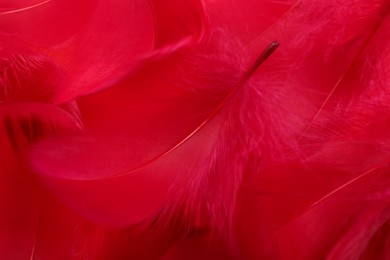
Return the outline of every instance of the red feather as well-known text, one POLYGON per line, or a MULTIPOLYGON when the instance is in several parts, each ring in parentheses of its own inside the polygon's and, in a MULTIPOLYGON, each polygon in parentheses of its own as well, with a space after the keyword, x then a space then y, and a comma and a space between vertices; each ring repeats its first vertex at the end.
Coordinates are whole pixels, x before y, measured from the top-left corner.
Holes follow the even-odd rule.
MULTIPOLYGON (((241 187, 236 218, 237 238, 242 253, 248 259, 256 259, 260 257, 290 259, 313 259, 329 257, 331 259, 355 259, 373 255, 373 249, 367 249, 369 244, 375 244, 374 248, 380 247, 376 237, 385 226, 387 217, 386 208, 388 198, 386 170, 388 161, 387 128, 387 97, 385 86, 389 83, 386 79, 387 45, 383 39, 388 38, 388 12, 390 5, 385 1, 355 3, 348 1, 342 4, 329 3, 327 17, 322 17, 320 3, 305 4, 314 7, 319 11, 301 12, 309 17, 315 14, 316 19, 332 20, 333 23, 313 24, 313 35, 304 31, 306 47, 298 37, 302 51, 300 59, 292 64, 294 70, 296 65, 304 74, 290 75, 289 81, 283 80, 284 85, 287 81, 290 87, 297 82, 304 93, 310 87, 315 91, 310 99, 319 108, 307 110, 313 113, 308 119, 306 126, 299 125, 296 138, 298 146, 296 152, 286 155, 292 159, 275 160, 258 174, 251 174, 241 187), (325 41, 323 35, 335 41, 325 47, 320 45, 325 41), (333 26, 345 26, 340 30, 336 27, 328 31, 333 26), (342 17, 342 23, 336 23, 338 17, 342 17), (338 51, 343 49, 344 53, 341 57, 338 51), (327 93, 319 100, 321 93, 327 93), (322 30, 327 30, 322 34, 318 33, 322 30), (259 244, 254 241, 265 241, 259 244), (317 70, 321 73, 313 74, 317 70)), ((386 250, 378 251, 373 258, 386 256, 386 250)), ((294 26, 294 22, 286 22, 290 26, 294 26)), ((306 8, 303 3, 300 8, 306 8)), ((290 45, 294 46, 294 39, 290 45)))
POLYGON ((262 0, 200 0, 75 1, 4 0, 0 5, 0 193, 0 257, 29 259, 184 259, 385 259, 389 257, 389 155, 389 55, 390 3, 386 0, 350 0, 344 1, 306 0, 284 1, 262 0))

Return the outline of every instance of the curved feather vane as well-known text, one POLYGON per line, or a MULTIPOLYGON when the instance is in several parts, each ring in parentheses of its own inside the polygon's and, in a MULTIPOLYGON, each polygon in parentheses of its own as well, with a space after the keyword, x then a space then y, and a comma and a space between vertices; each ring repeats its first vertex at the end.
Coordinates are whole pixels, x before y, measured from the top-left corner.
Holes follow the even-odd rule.
MULTIPOLYGON (((158 0, 148 1, 141 0, 133 1, 117 1, 113 3, 101 0, 97 1, 86 0, 81 5, 73 0, 58 0, 39 5, 35 8, 31 8, 26 12, 15 12, 0 16, 0 37, 11 46, 25 45, 24 49, 30 49, 44 55, 62 74, 62 84, 56 88, 55 103, 60 104, 65 103, 73 98, 95 92, 114 85, 128 75, 133 74, 144 63, 150 62, 151 58, 169 55, 172 51, 185 45, 189 46, 199 41, 205 28, 202 6, 197 0, 177 3, 173 0, 169 5, 158 0)), ((0 8, 18 9, 19 3, 0 3, 0 8)))
POLYGON ((30 10, 46 4, 53 0, 46 0, 44 1, 28 6, 15 9, 6 11, 1 11, 0 14, 1 15, 13 14, 21 12, 28 11, 30 10))
POLYGON ((26 154, 30 144, 41 139, 78 131, 78 120, 62 109, 53 106, 36 103, 2 103, 0 107, 1 135, 0 139, 2 146, 0 150, 0 160, 1 196, 0 203, 2 210, 0 216, 2 232, 0 236, 0 253, 2 257, 28 259, 58 259, 63 257, 84 259, 90 257, 97 259, 106 250, 111 250, 110 246, 101 244, 107 234, 106 228, 90 222, 65 206, 45 187, 33 175, 26 159, 26 154))
POLYGON ((0 157, 1 198, 0 202, 1 206, 0 222, 2 233, 0 236, 0 253, 3 257, 12 258, 16 257, 21 258, 28 259, 33 255, 36 248, 37 236, 38 229, 37 225, 41 209, 38 194, 39 184, 31 173, 25 158, 26 151, 29 144, 45 136, 49 136, 63 131, 67 129, 76 127, 73 120, 67 113, 51 106, 31 103, 11 104, 0 104, 0 138, 1 142, 0 157))
POLYGON ((82 2, 74 0, 1 0, 0 5, 0 193, 0 256, 12 259, 170 259, 195 258, 248 259, 387 259, 390 255, 390 140, 390 2, 386 0, 245 0, 240 2, 233 0, 86 0, 82 2))
MULTIPOLYGON (((332 32, 326 30, 332 28, 332 23, 326 23, 313 29, 311 37, 306 31, 304 43, 309 43, 309 38, 314 44, 302 49, 302 59, 293 60, 292 67, 299 66, 298 74, 293 75, 291 67, 281 67, 279 73, 291 73, 289 78, 283 78, 286 87, 292 89, 301 87, 302 93, 313 106, 302 110, 294 109, 301 117, 308 119, 309 124, 297 124, 294 130, 300 146, 285 154, 285 158, 263 162, 261 173, 248 175, 240 189, 235 219, 236 238, 242 255, 248 259, 270 258, 297 259, 354 259, 374 255, 384 257, 389 251, 380 249, 388 242, 379 242, 387 228, 389 195, 389 179, 387 174, 390 155, 388 112, 389 56, 388 32, 390 24, 389 10, 390 6, 387 1, 378 1, 374 4, 362 1, 358 5, 356 1, 346 1, 343 9, 329 2, 329 11, 345 12, 341 24, 345 27, 338 32, 335 26, 332 32), (327 47, 327 53, 323 56, 320 45, 324 40, 324 34, 338 42, 327 47), (337 48, 344 49, 343 55, 339 56, 337 48), (315 118, 306 111, 317 112, 315 118), (309 95, 308 87, 312 88, 312 95, 309 95), (300 74, 304 70, 306 75, 300 74)), ((300 45, 294 45, 294 39, 287 43, 279 36, 285 52, 283 58, 287 58, 303 48, 302 39, 297 36, 300 45)), ((313 11, 304 14, 301 21, 307 19, 312 15, 318 19, 336 19, 340 13, 328 14, 324 17, 313 11)), ((294 12, 302 11, 311 6, 307 3, 303 3, 294 12)), ((279 57, 275 57, 267 66, 276 66, 279 57)), ((318 8, 320 1, 312 4, 318 8)))
POLYGON ((190 47, 199 41, 203 34, 205 21, 202 8, 198 2, 194 0, 178 3, 174 0, 170 2, 157 0, 144 1, 138 0, 136 1, 119 1, 114 4, 104 1, 100 1, 98 6, 85 29, 77 33, 73 38, 58 49, 51 49, 47 51, 49 57, 56 60, 69 76, 69 82, 64 86, 65 90, 58 97, 55 103, 59 104, 80 96, 99 91, 113 85, 138 71, 139 67, 150 62, 158 57, 170 55, 173 51, 183 47, 190 47), (125 26, 132 23, 131 27, 125 26), (110 10, 109 14, 105 10, 110 10))
POLYGON ((352 185, 356 182, 357 182, 371 174, 375 173, 376 171, 386 165, 389 161, 388 160, 386 161, 381 163, 375 166, 371 169, 367 171, 366 171, 354 178, 341 185, 325 195, 312 204, 307 210, 307 211, 311 211, 310 210, 337 193, 338 192, 342 191, 344 189, 348 188, 348 186, 352 185))
MULTIPOLYGON (((247 45, 256 38, 261 37, 262 34, 272 28, 275 24, 292 10, 302 0, 294 1, 253 0, 246 0, 244 4, 231 0, 204 0, 204 4, 207 15, 211 25, 226 30, 229 35, 240 40, 243 45, 247 45)), ((258 49, 253 51, 257 54, 258 49)))
MULTIPOLYGON (((182 85, 176 86, 168 80, 172 75, 165 73, 167 63, 171 72, 176 60, 167 60, 149 71, 146 83, 138 82, 143 88, 135 91, 125 86, 79 100, 80 108, 83 117, 87 134, 43 142, 35 146, 31 158, 31 162, 47 183, 66 201, 72 206, 89 217, 113 224, 126 224, 138 222, 144 219, 162 206, 168 195, 170 187, 182 187, 193 175, 192 171, 207 171, 211 154, 214 148, 220 126, 217 114, 225 107, 226 100, 232 98, 235 92, 243 85, 256 69, 277 47, 278 43, 272 43, 239 81, 229 95, 221 100, 218 96, 205 101, 206 96, 185 95, 189 88, 182 85), (91 107, 89 102, 96 102, 102 105, 104 101, 115 102, 109 104, 122 107, 123 113, 110 118, 105 118, 104 112, 99 114, 99 118, 90 118, 85 107, 91 107), (175 111, 177 107, 181 107, 181 111, 175 111)), ((106 113, 121 110, 117 109, 106 110, 106 113)))
POLYGON ((16 1, 2 1, 0 4, 0 32, 6 34, 11 35, 17 39, 18 43, 23 42, 30 46, 36 46, 40 48, 45 47, 51 47, 64 42, 69 39, 85 26, 91 14, 96 6, 96 1, 86 0, 82 6, 78 2, 73 0, 66 1, 62 0, 52 1, 18 0, 16 1))
POLYGON ((336 92, 338 88, 342 83, 344 79, 348 74, 354 67, 355 63, 359 61, 360 56, 362 55, 372 39, 379 29, 385 18, 389 13, 390 11, 390 5, 384 13, 383 16, 379 18, 377 22, 372 29, 363 44, 358 51, 355 58, 347 68, 346 70, 337 81, 335 85, 331 89, 329 93, 323 102, 322 102, 320 107, 313 117, 302 132, 302 133, 297 140, 298 144, 304 136, 311 127, 316 119, 320 116, 321 112, 325 109, 325 107, 331 99, 336 92))

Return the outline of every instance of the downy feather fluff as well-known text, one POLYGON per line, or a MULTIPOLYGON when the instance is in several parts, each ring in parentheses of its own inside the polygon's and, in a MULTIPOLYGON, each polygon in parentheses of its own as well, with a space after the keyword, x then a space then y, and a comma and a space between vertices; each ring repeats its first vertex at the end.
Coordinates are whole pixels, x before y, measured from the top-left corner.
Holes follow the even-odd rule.
POLYGON ((1 254, 11 257, 53 259, 61 253, 64 258, 87 259, 230 259, 386 259, 389 255, 388 221, 389 217, 389 179, 387 175, 390 149, 388 132, 389 102, 388 86, 390 3, 385 0, 299 0, 293 1, 255 0, 151 1, 86 1, 84 5, 71 1, 21 1, 0 3, 0 118, 3 123, 0 134, 2 145, 0 152, 3 194, 1 224, 6 231, 1 254), (57 230, 56 241, 51 249, 52 230, 57 230), (27 220, 20 229, 18 215, 27 220))

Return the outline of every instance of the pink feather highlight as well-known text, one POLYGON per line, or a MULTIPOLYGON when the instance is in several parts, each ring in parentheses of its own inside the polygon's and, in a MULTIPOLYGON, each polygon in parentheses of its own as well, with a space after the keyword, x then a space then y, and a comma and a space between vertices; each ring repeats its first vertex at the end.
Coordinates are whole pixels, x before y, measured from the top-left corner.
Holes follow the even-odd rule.
POLYGON ((17 259, 379 259, 390 258, 390 180, 388 175, 390 158, 390 14, 389 0, 242 0, 120 0, 116 1, 36 0, 3 0, 0 4, 0 231, 0 258, 17 259))

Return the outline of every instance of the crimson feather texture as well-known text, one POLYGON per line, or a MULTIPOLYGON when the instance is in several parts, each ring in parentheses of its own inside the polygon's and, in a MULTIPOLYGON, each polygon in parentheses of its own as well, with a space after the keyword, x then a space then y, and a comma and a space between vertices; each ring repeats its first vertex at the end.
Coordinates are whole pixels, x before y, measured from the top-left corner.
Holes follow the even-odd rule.
MULTIPOLYGON (((71 7, 74 2, 58 1, 19 1, 15 3, 2 2, 0 18, 4 27, 0 30, 1 72, 1 90, 0 103, 5 120, 5 127, 2 132, 2 151, 1 156, 3 197, 1 220, 3 229, 1 256, 9 258, 52 259, 64 258, 71 259, 102 258, 109 259, 118 252, 125 252, 124 246, 110 245, 106 238, 118 239, 128 236, 107 229, 84 219, 57 200, 45 186, 31 174, 31 170, 26 161, 26 149, 40 138, 50 138, 54 129, 61 128, 62 121, 70 120, 66 127, 77 129, 83 126, 76 102, 62 103, 77 96, 96 91, 115 83, 134 69, 133 62, 148 64, 195 42, 202 34, 201 8, 195 4, 184 11, 187 5, 183 4, 177 9, 163 9, 156 0, 153 4, 147 1, 107 3, 102 1, 66 9, 63 16, 46 16, 41 14, 71 7), (183 24, 168 35, 165 31, 181 19, 183 24), (55 107, 36 104, 32 102, 59 104, 64 110, 55 107), (72 28, 68 22, 72 16, 76 25, 72 28), (123 26, 129 23, 138 25, 133 27, 123 26), (74 16, 80 12, 82 19, 74 16), (194 16, 190 19, 186 15, 190 13, 194 16), (62 28, 58 23, 68 25, 62 28), (34 23, 25 23, 31 19, 34 23), (52 28, 56 34, 51 34, 52 28), (188 22, 189 27, 183 26, 188 22), (44 31, 45 37, 40 36, 44 31), (106 246, 101 245, 102 240, 106 246), (47 26, 43 28, 39 24, 47 26)), ((135 249, 130 255, 136 258, 142 257, 146 249, 138 256, 135 249)))
POLYGON ((181 46, 190 44, 202 35, 203 22, 201 5, 196 1, 190 1, 180 4, 171 1, 168 6, 176 4, 178 8, 167 8, 158 1, 118 1, 111 3, 104 1, 86 1, 81 4, 71 1, 64 1, 44 1, 40 3, 36 1, 19 1, 12 3, 7 1, 1 4, 0 20, 3 27, 0 28, 2 36, 6 39, 10 37, 14 37, 11 43, 25 42, 26 46, 43 54, 65 75, 62 85, 56 88, 55 103, 60 104, 79 96, 94 92, 114 84, 120 79, 143 64, 144 59, 162 56, 181 46))
MULTIPOLYGON (((312 16, 327 22, 320 26, 317 22, 312 32, 304 32, 304 39, 297 33, 297 40, 302 49, 301 60, 293 64, 293 71, 299 63, 299 71, 309 73, 304 77, 298 74, 291 76, 291 87, 295 80, 305 79, 298 82, 303 91, 312 88, 320 95, 325 94, 321 100, 312 95, 313 104, 318 106, 312 115, 304 113, 308 121, 297 133, 298 154, 286 153, 288 157, 268 165, 258 174, 253 174, 245 180, 240 193, 236 221, 240 247, 246 258, 256 259, 260 257, 288 259, 356 259, 387 258, 387 251, 381 249, 387 242, 379 242, 377 237, 386 232, 387 182, 388 143, 386 118, 388 113, 387 98, 387 59, 388 19, 389 3, 385 1, 368 2, 360 1, 346 1, 342 3, 331 2, 321 3, 328 5, 329 14, 315 12, 302 12, 309 20, 312 16), (323 35, 327 35, 326 40, 333 39, 334 43, 327 43, 325 48, 320 46, 324 41, 323 35), (329 29, 338 24, 345 27, 335 28, 323 34, 317 33, 329 29), (340 60, 339 48, 345 52, 340 60), (342 17, 343 23, 336 23, 338 17, 342 17), (310 74, 317 70, 322 71, 315 74, 310 74), (302 44, 302 39, 309 45, 302 44), (256 243, 259 239, 264 243, 256 243), (308 70, 301 69, 310 66, 308 70), (324 61, 318 63, 319 58, 324 61)), ((301 4, 299 8, 320 7, 321 1, 309 4, 301 4)), ((291 21, 285 24, 294 26, 291 21)), ((320 12, 326 10, 319 8, 320 12)))
MULTIPOLYGON (((201 173, 210 171, 208 164, 215 159, 214 143, 219 126, 210 127, 217 119, 212 120, 188 140, 185 137, 200 125, 218 105, 243 72, 237 69, 237 64, 243 63, 237 57, 233 59, 227 56, 229 52, 236 52, 236 47, 232 43, 214 44, 222 39, 220 31, 218 36, 210 36, 209 43, 204 43, 189 52, 179 53, 172 57, 154 64, 121 86, 89 97, 81 98, 78 102, 85 127, 89 135, 65 140, 66 145, 57 145, 56 152, 48 154, 44 151, 53 151, 53 147, 44 142, 40 148, 41 154, 33 153, 32 159, 36 168, 40 172, 59 174, 61 178, 57 180, 52 176, 46 177, 56 191, 65 193, 62 197, 72 205, 92 218, 117 225, 139 222, 158 209, 159 205, 169 198, 163 198, 169 189, 177 189, 168 200, 173 200, 173 194, 180 194, 172 204, 182 204, 191 193, 187 189, 194 189, 194 194, 205 193, 198 188, 207 176, 201 173), (74 161, 70 168, 56 169, 66 161, 74 161), (41 163, 48 160, 38 156, 51 156, 53 163, 41 163), (226 74, 236 75, 222 81, 226 74), (217 72, 210 70, 215 67, 221 67, 217 72), (230 73, 227 69, 232 70, 234 65, 236 72, 230 73), (235 65, 227 64, 230 58, 235 65), (155 155, 163 154, 164 158, 155 155), (93 106, 95 111, 89 111, 93 106), (176 111, 178 106, 182 111, 176 111), (181 83, 180 78, 186 79, 181 83), (76 175, 70 177, 71 172, 76 175), (81 142, 84 148, 80 149, 81 142), (88 191, 87 195, 80 196, 88 191), (182 144, 183 137, 186 142, 182 144)), ((209 206, 196 206, 195 212, 186 215, 206 215, 197 211, 208 210, 217 216, 213 223, 223 227, 228 222, 223 220, 226 210, 231 211, 234 198, 234 190, 229 199, 225 199, 221 209, 215 204, 219 198, 213 198, 209 206)), ((171 218, 169 209, 167 213, 159 213, 171 218)), ((231 184, 225 185, 228 193, 231 184)), ((199 204, 199 198, 195 196, 194 200, 199 204)), ((239 181, 233 181, 235 186, 239 181)))
MULTIPOLYGON (((212 60, 195 49, 178 53, 174 56, 153 64, 143 72, 112 89, 93 95, 84 97, 78 101, 85 131, 77 136, 44 142, 35 147, 31 158, 37 170, 45 174, 47 181, 55 186, 54 190, 65 192, 64 199, 70 199, 79 210, 88 212, 89 217, 97 217, 116 225, 140 222, 162 207, 168 198, 166 193, 183 193, 182 189, 188 185, 189 180, 199 178, 202 171, 208 171, 218 133, 218 117, 214 116, 235 84, 242 84, 238 80, 226 82, 222 78, 228 67, 223 63, 218 63, 218 59, 212 60), (210 65, 220 66, 220 72, 209 72, 210 65), (99 104, 100 112, 89 110, 99 104), (64 168, 66 160, 73 163, 64 168), (79 196, 84 193, 85 201, 79 196)), ((236 78, 243 72, 238 72, 236 78)))
POLYGON ((387 175, 390 149, 388 132, 389 102, 388 86, 390 3, 386 0, 298 0, 292 1, 258 0, 193 0, 86 1, 82 5, 73 1, 18 0, 0 3, 0 135, 0 168, 2 193, 0 223, 2 229, 0 253, 7 258, 54 259, 278 259, 383 259, 389 258, 389 179, 387 175))

